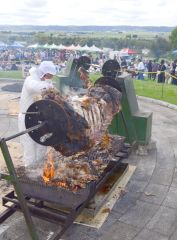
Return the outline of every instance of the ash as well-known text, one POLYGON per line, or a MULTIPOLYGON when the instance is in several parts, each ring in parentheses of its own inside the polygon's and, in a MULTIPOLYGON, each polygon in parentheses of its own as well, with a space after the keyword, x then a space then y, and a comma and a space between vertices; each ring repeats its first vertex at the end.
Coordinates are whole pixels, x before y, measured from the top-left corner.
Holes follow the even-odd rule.
POLYGON ((70 157, 64 157, 57 151, 53 148, 50 149, 43 164, 32 166, 25 168, 19 168, 18 171, 19 181, 27 181, 32 183, 39 184, 45 186, 53 186, 66 189, 76 193, 79 189, 86 188, 89 183, 93 181, 96 182, 103 175, 107 168, 110 160, 116 160, 116 154, 123 148, 124 144, 124 138, 119 136, 105 135, 101 143, 95 146, 87 152, 80 152, 70 157))

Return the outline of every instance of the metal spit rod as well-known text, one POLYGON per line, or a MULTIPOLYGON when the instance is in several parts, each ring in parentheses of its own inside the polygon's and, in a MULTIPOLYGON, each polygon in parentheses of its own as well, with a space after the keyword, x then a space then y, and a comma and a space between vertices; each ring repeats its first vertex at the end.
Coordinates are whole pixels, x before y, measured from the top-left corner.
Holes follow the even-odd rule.
POLYGON ((8 141, 17 137, 25 134, 37 129, 39 129, 39 128, 44 126, 47 122, 45 122, 47 121, 43 122, 37 125, 27 129, 24 131, 18 133, 9 137, 5 138, 4 141, 8 141))
POLYGON ((32 114, 30 115, 36 114, 37 115, 41 113, 39 112, 22 112, 22 114, 30 114, 28 115, 32 114))

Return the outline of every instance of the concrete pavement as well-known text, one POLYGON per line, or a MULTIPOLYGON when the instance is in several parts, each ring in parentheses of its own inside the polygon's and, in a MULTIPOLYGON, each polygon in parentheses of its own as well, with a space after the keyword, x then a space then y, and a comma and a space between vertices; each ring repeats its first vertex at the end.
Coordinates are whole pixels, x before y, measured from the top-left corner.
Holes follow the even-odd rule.
MULTIPOLYGON (((143 111, 153 111, 153 116, 152 139, 156 141, 156 147, 148 150, 148 155, 144 156, 137 155, 133 152, 126 161, 138 167, 127 186, 127 192, 115 205, 107 220, 99 230, 79 225, 73 224, 67 231, 62 238, 66 240, 126 240, 177 240, 177 151, 177 111, 157 104, 139 100, 139 104, 143 111)), ((0 240, 26 240, 30 239, 27 232, 24 220, 21 214, 17 213, 3 224, 0 227, 0 240)), ((41 240, 46 240, 52 232, 56 230, 59 226, 36 220, 34 220, 40 231, 41 240)), ((1 132, 5 126, 5 122, 1 117, 0 126, 1 132)), ((12 118, 13 124, 12 133, 16 128, 16 118, 12 118)))

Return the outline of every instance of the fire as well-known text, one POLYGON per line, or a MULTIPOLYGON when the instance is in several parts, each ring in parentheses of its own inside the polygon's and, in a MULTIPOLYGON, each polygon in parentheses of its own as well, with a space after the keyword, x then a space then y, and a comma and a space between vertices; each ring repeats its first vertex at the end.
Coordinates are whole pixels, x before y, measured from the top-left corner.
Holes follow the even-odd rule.
MULTIPOLYGON (((91 173, 91 169, 89 163, 86 161, 81 161, 72 159, 64 161, 63 159, 59 160, 57 155, 56 154, 55 150, 51 149, 48 154, 47 159, 44 165, 42 179, 44 183, 48 186, 52 186, 56 187, 70 190, 77 193, 78 189, 85 188, 88 182, 95 181, 97 180, 97 176, 91 173)), ((97 170, 100 166, 100 164, 103 165, 101 160, 97 159, 96 164, 97 170)))
POLYGON ((67 188, 67 186, 66 182, 62 181, 58 181, 58 183, 57 181, 55 185, 59 187, 67 188))
POLYGON ((108 134, 105 134, 102 139, 102 141, 101 145, 102 149, 106 149, 109 148, 110 142, 110 138, 108 134))
POLYGON ((43 173, 42 180, 43 178, 43 180, 46 184, 50 184, 54 186, 65 188, 67 188, 67 183, 64 181, 54 181, 55 174, 56 170, 54 164, 54 155, 52 150, 50 150, 48 154, 46 163, 44 164, 43 173))
POLYGON ((44 165, 43 171, 43 175, 42 177, 45 183, 47 183, 52 179, 54 178, 55 173, 55 169, 54 164, 53 155, 52 151, 49 151, 48 156, 47 162, 44 165))

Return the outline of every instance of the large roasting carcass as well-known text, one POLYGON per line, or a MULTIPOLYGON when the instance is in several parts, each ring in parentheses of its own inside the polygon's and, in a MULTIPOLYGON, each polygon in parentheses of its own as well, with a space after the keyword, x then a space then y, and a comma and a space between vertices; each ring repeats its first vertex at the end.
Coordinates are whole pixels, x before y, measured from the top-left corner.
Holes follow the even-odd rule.
POLYGON ((116 89, 110 86, 97 84, 93 87, 89 88, 86 94, 82 97, 76 96, 69 96, 65 98, 61 96, 59 92, 54 89, 50 89, 43 92, 42 99, 32 104, 26 112, 32 112, 34 114, 26 114, 25 123, 27 129, 42 122, 47 122, 44 126, 37 130, 29 133, 29 134, 33 140, 42 145, 48 146, 52 146, 64 156, 72 156, 77 153, 82 151, 86 152, 96 144, 100 143, 107 131, 108 127, 112 120, 115 114, 119 112, 120 108, 120 103, 121 93, 116 89))
MULTIPOLYGON (((50 238, 53 240, 59 239, 80 213, 89 203, 109 178, 121 165, 121 160, 127 153, 124 143, 124 138, 119 136, 109 136, 107 133, 108 127, 116 113, 120 112, 120 102, 121 94, 117 89, 116 85, 111 78, 106 77, 99 79, 94 87, 87 88, 87 93, 83 96, 70 95, 66 97, 61 96, 59 92, 52 89, 43 92, 42 99, 32 104, 27 111, 25 119, 26 126, 26 130, 9 137, 0 141, 0 145, 16 194, 12 191, 3 198, 3 206, 9 207, 9 203, 12 203, 9 210, 0 218, 0 221, 3 221, 17 210, 21 210, 24 214, 27 225, 32 239, 37 240, 39 239, 32 220, 31 215, 36 216, 45 220, 59 224, 62 227, 50 238), (27 171, 31 174, 33 170, 22 167, 15 170, 6 142, 14 138, 27 133, 30 135, 33 140, 42 145, 47 146, 51 146, 52 152, 49 152, 48 159, 50 161, 45 162, 42 175, 31 178, 27 171), (96 169, 95 173, 90 170, 96 169)), ((4 175, 5 179, 10 176, 4 175)))

